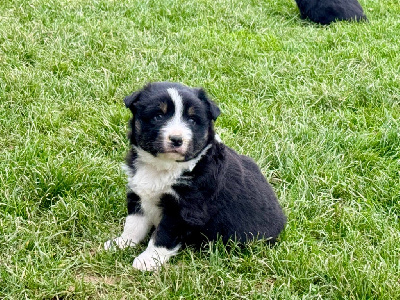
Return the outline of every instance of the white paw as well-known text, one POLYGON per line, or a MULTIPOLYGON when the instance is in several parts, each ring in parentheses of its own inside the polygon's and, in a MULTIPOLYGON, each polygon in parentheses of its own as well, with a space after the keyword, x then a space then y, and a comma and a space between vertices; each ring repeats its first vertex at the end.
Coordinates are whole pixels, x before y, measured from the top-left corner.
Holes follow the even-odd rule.
POLYGON ((137 243, 130 239, 126 239, 121 237, 118 237, 112 240, 108 240, 108 241, 104 243, 104 249, 107 250, 114 248, 116 246, 121 249, 123 249, 127 247, 134 247, 137 243))
POLYGON ((143 271, 154 271, 158 270, 161 266, 160 260, 153 256, 149 253, 145 251, 146 252, 141 253, 139 256, 134 259, 132 266, 136 269, 143 271))

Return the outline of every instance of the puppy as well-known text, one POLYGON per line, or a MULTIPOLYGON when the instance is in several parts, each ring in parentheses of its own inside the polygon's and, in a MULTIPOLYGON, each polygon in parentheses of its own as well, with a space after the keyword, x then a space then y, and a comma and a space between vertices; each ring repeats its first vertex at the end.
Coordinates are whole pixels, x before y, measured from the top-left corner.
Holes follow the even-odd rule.
POLYGON ((367 17, 365 15, 361 6, 357 0, 295 0, 300 11, 301 17, 304 19, 309 18, 311 21, 325 25, 338 20, 359 21, 367 21, 367 17))
POLYGON ((124 99, 126 107, 130 109, 133 116, 130 122, 131 130, 129 134, 130 146, 126 161, 126 172, 128 176, 127 209, 128 213, 121 236, 106 242, 103 246, 108 249, 115 245, 121 248, 135 245, 143 240, 152 228, 154 229, 146 250, 134 259, 133 267, 140 270, 156 270, 183 246, 188 245, 200 246, 205 242, 220 238, 226 243, 230 238, 242 243, 254 239, 265 239, 273 243, 284 227, 286 218, 272 189, 253 160, 248 157, 240 155, 219 141, 215 134, 213 124, 221 112, 216 104, 210 100, 203 89, 191 88, 177 83, 159 82, 149 84, 124 99))

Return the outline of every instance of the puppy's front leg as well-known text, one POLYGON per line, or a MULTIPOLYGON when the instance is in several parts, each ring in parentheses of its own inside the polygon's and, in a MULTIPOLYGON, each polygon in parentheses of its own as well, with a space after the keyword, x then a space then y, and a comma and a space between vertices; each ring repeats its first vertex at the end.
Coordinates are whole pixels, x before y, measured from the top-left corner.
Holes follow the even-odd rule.
POLYGON ((173 256, 177 254, 181 246, 182 229, 183 225, 178 214, 165 214, 164 210, 164 214, 159 224, 153 234, 145 251, 135 258, 133 264, 134 268, 144 271, 152 271, 156 270, 173 256))
POLYGON ((143 240, 145 236, 146 236, 150 229, 150 223, 146 216, 141 214, 134 214, 126 216, 126 219, 124 229, 120 237, 115 238, 104 243, 104 249, 108 250, 114 246, 114 244, 121 249, 134 246, 143 240))
POLYGON ((115 245, 122 249, 130 246, 134 246, 138 243, 142 241, 148 233, 151 227, 151 224, 147 216, 142 213, 140 205, 140 198, 136 194, 132 192, 128 192, 127 197, 128 215, 126 219, 123 232, 120 237, 115 238, 104 243, 104 248, 107 250, 111 248, 115 245))
POLYGON ((178 244, 173 248, 168 248, 161 245, 157 243, 157 239, 153 235, 149 242, 148 246, 145 251, 135 258, 132 266, 137 269, 143 271, 154 271, 158 269, 173 256, 177 254, 179 249, 182 245, 178 244))

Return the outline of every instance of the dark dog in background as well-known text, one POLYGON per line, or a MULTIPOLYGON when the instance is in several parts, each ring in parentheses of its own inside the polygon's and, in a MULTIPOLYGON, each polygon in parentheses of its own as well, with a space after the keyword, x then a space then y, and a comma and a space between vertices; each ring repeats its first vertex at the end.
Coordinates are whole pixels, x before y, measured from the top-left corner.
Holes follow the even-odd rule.
POLYGON ((314 22, 325 25, 330 24, 331 22, 344 20, 351 21, 367 21, 367 17, 365 15, 361 6, 357 0, 295 0, 300 11, 301 18, 305 19, 307 18, 314 22))
POLYGON ((225 244, 230 238, 242 243, 255 239, 264 239, 273 243, 286 224, 286 218, 271 187, 262 174, 259 168, 251 158, 239 154, 222 143, 216 136, 213 125, 221 111, 208 97, 203 89, 191 88, 177 83, 159 82, 148 84, 142 89, 125 98, 125 104, 132 112, 130 123, 131 130, 129 134, 130 148, 126 162, 126 172, 128 176, 128 188, 127 199, 128 213, 122 235, 105 243, 104 247, 108 249, 115 245, 121 248, 135 245, 143 240, 152 228, 154 229, 146 250, 134 259, 133 267, 142 270, 154 270, 158 268, 179 250, 182 246, 189 245, 201 246, 204 242, 216 240, 220 237, 225 244))

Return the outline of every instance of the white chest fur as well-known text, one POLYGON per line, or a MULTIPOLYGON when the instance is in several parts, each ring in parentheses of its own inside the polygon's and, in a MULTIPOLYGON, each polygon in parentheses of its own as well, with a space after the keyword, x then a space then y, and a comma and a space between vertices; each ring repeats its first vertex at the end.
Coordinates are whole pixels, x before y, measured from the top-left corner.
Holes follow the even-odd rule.
POLYGON ((182 170, 177 169, 169 170, 158 170, 151 165, 143 164, 137 164, 135 174, 128 179, 128 185, 142 200, 150 198, 159 196, 166 193, 170 192, 172 186, 180 176, 182 174, 182 170))
POLYGON ((171 187, 180 179, 183 172, 192 170, 200 159, 212 145, 209 145, 195 158, 189 161, 183 162, 178 162, 155 157, 139 148, 136 149, 138 156, 134 164, 135 164, 136 171, 133 174, 128 167, 124 167, 128 176, 128 187, 140 197, 142 209, 144 213, 149 219, 153 225, 157 226, 161 219, 161 210, 158 205, 160 198, 163 194, 170 194, 178 197, 171 187))
POLYGON ((128 187, 140 197, 142 209, 146 216, 149 218, 153 225, 157 226, 161 218, 161 211, 158 205, 161 195, 166 194, 173 194, 172 185, 176 183, 181 174, 181 170, 173 170, 169 171, 163 170, 158 170, 149 165, 139 163, 136 167, 136 173, 132 176, 128 176, 128 187))

